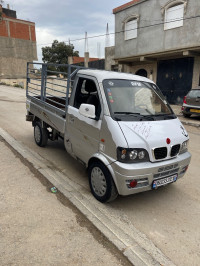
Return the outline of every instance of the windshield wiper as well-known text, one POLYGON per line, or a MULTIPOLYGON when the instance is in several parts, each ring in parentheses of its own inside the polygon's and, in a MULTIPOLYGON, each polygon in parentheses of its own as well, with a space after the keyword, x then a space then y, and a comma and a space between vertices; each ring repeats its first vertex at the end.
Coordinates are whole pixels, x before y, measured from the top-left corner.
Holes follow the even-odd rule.
POLYGON ((164 117, 164 119, 172 119, 176 117, 174 114, 155 114, 153 115, 148 115, 145 117, 149 117, 150 119, 150 117, 154 118, 159 117, 164 117))
POLYGON ((142 121, 143 117, 144 118, 148 120, 150 120, 148 119, 154 120, 153 116, 149 115, 143 115, 139 113, 131 112, 114 112, 114 114, 119 115, 117 114, 126 115, 130 115, 136 117, 140 117, 142 121))
POLYGON ((122 114, 133 115, 137 116, 140 115, 141 117, 141 114, 140 113, 130 112, 114 112, 114 114, 122 114))

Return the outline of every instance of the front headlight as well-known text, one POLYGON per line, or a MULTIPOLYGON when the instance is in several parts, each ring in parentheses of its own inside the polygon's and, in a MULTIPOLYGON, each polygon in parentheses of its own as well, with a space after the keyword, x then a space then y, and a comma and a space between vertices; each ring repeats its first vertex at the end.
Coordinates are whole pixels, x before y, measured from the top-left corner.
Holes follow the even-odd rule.
POLYGON ((149 156, 148 152, 144 149, 134 148, 133 149, 127 148, 118 147, 117 150, 117 157, 118 161, 125 163, 135 163, 149 161, 149 156))
POLYGON ((184 141, 181 146, 179 154, 180 153, 181 154, 185 152, 187 152, 188 148, 188 146, 189 140, 185 141, 184 141))

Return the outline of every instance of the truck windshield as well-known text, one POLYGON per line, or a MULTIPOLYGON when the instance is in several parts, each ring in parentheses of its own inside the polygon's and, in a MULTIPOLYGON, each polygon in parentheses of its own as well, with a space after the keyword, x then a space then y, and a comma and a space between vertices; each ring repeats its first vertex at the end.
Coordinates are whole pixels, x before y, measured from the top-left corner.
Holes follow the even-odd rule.
POLYGON ((174 114, 161 92, 155 84, 145 82, 129 80, 123 80, 113 79, 111 80, 104 80, 103 84, 109 105, 110 111, 114 119, 123 121, 132 120, 140 121, 143 120, 158 120, 173 119, 177 117, 174 114))

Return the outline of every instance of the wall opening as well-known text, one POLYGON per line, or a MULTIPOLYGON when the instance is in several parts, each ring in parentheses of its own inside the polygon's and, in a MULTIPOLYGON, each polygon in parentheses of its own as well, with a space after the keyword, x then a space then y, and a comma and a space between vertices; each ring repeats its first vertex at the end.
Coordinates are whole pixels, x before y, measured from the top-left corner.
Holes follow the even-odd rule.
POLYGON ((147 71, 144 69, 139 69, 135 74, 143 77, 147 77, 147 71))

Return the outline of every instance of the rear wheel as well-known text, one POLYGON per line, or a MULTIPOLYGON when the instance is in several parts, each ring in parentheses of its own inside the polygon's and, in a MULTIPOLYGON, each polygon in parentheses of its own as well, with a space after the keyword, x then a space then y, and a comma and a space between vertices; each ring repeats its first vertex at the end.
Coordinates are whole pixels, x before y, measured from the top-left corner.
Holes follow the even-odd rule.
POLYGON ((42 127, 41 122, 37 121, 34 126, 34 137, 35 141, 38 146, 42 147, 46 146, 48 139, 48 131, 47 129, 42 127))
POLYGON ((191 114, 187 114, 183 113, 183 116, 187 118, 188 118, 192 115, 191 114))
POLYGON ((109 171, 103 163, 99 162, 93 162, 89 167, 89 172, 88 170, 90 188, 93 195, 97 200, 103 203, 104 202, 109 202, 114 200, 118 195, 118 193, 112 177, 109 171))

